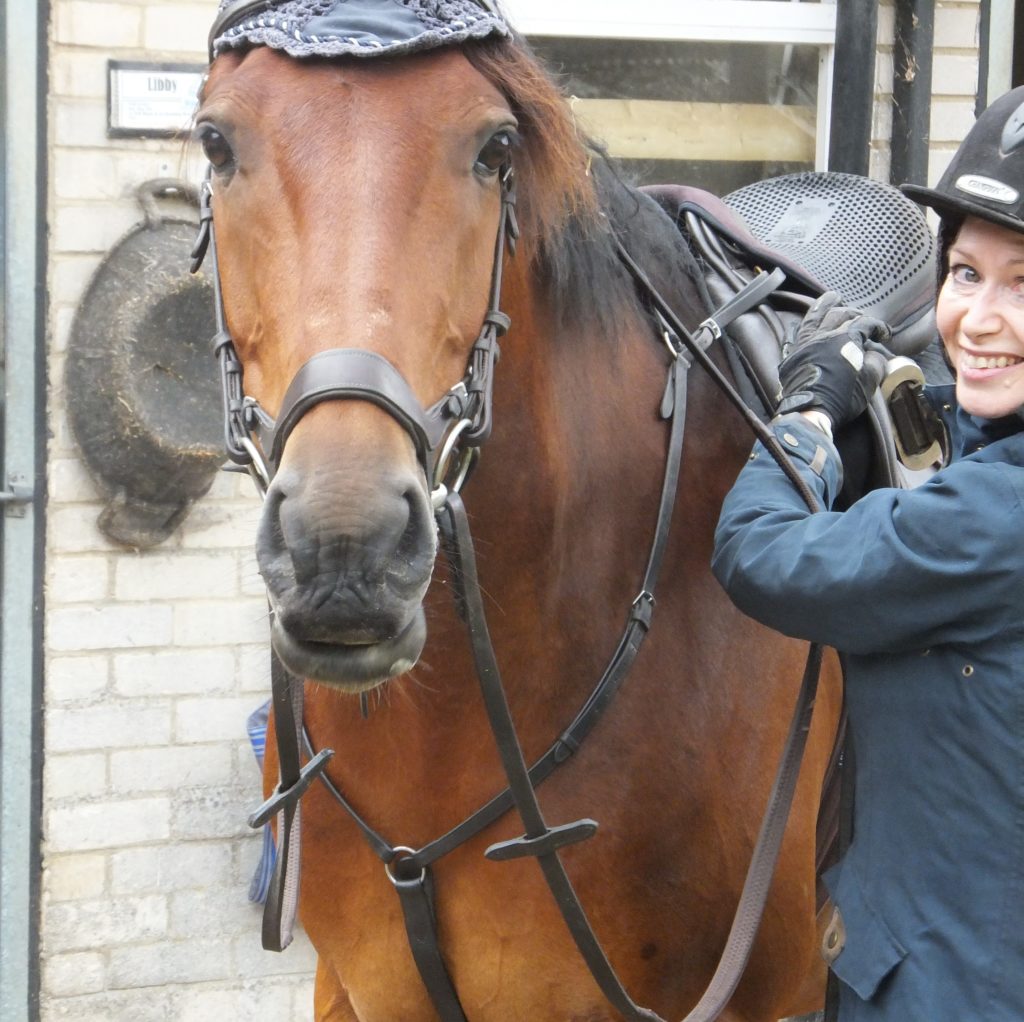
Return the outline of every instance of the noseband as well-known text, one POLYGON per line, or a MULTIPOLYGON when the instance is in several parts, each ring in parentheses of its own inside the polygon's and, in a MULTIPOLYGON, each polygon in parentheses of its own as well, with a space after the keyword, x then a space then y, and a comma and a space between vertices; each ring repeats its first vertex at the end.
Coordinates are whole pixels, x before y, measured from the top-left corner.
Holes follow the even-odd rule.
POLYGON ((213 221, 211 177, 209 171, 201 193, 199 233, 192 254, 191 272, 197 272, 208 254, 211 261, 217 330, 212 343, 220 366, 223 394, 225 443, 229 459, 250 472, 261 492, 265 492, 280 463, 287 439, 304 414, 322 402, 332 400, 365 400, 388 412, 411 439, 437 506, 450 490, 459 490, 492 426, 493 375, 500 353, 499 340, 509 329, 510 318, 500 310, 505 249, 513 254, 520 234, 516 214, 515 177, 510 160, 499 171, 501 210, 496 238, 488 309, 478 336, 471 349, 464 377, 433 405, 424 409, 401 372, 379 353, 357 348, 334 348, 319 352, 302 365, 287 388, 276 420, 243 390, 242 367, 226 322, 213 221))

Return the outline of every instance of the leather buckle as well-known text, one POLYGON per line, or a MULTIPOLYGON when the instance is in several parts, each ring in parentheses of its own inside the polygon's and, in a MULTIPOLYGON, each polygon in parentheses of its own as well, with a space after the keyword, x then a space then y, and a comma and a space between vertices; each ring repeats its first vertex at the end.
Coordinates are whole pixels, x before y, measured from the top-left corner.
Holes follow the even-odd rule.
POLYGON ((279 783, 271 795, 248 819, 249 828, 257 829, 269 821, 280 811, 298 802, 316 778, 323 772, 335 752, 331 749, 323 749, 300 771, 299 778, 287 789, 282 790, 279 783))
POLYGON ((578 843, 590 838, 597 832, 598 826, 597 822, 591 819, 583 819, 577 822, 547 829, 545 833, 535 838, 523 837, 491 845, 485 852, 485 856, 492 861, 505 861, 530 856, 537 857, 553 853, 563 847, 578 843))

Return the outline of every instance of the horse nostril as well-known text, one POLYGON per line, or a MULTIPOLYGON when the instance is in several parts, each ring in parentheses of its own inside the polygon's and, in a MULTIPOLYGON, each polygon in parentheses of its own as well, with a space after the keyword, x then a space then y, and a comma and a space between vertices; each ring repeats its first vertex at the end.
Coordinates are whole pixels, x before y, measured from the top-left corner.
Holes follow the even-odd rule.
POLYGON ((406 521, 395 550, 397 564, 410 579, 422 579, 425 572, 429 574, 436 550, 435 545, 436 532, 433 511, 429 495, 422 484, 412 483, 405 488, 402 497, 406 511, 406 521))
POLYGON ((285 490, 275 481, 267 491, 257 528, 256 545, 257 560, 260 570, 269 585, 272 575, 281 573, 282 567, 281 560, 288 561, 286 543, 281 520, 282 506, 286 498, 285 490))

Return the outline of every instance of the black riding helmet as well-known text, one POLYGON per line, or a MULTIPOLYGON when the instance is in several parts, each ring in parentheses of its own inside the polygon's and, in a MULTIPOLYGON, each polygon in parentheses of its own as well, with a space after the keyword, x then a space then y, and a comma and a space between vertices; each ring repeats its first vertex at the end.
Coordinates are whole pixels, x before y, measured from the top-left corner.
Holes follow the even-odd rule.
POLYGON ((966 216, 974 216, 1024 234, 1024 86, 1009 91, 991 104, 980 116, 960 146, 935 189, 909 184, 901 186, 902 192, 918 203, 935 209, 941 220, 939 235, 940 274, 944 277, 948 269, 945 252, 966 216))

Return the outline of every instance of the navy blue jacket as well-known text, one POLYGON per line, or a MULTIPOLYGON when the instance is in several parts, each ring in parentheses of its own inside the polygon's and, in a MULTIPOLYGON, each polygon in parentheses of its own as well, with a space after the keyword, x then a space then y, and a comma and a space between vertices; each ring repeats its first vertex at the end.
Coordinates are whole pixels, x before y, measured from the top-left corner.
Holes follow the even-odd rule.
MULTIPOLYGON (((735 603, 746 613, 786 634, 828 644, 847 654, 847 702, 856 755, 854 838, 844 858, 825 877, 846 928, 845 946, 832 966, 841 981, 840 1022, 1024 1022, 1024 426, 1018 418, 978 421, 961 413, 956 418, 954 462, 915 490, 884 489, 870 493, 844 512, 808 513, 794 488, 759 444, 723 505, 712 569, 735 603)), ((842 481, 839 457, 825 435, 794 414, 774 426, 824 507, 832 507, 842 481)))

